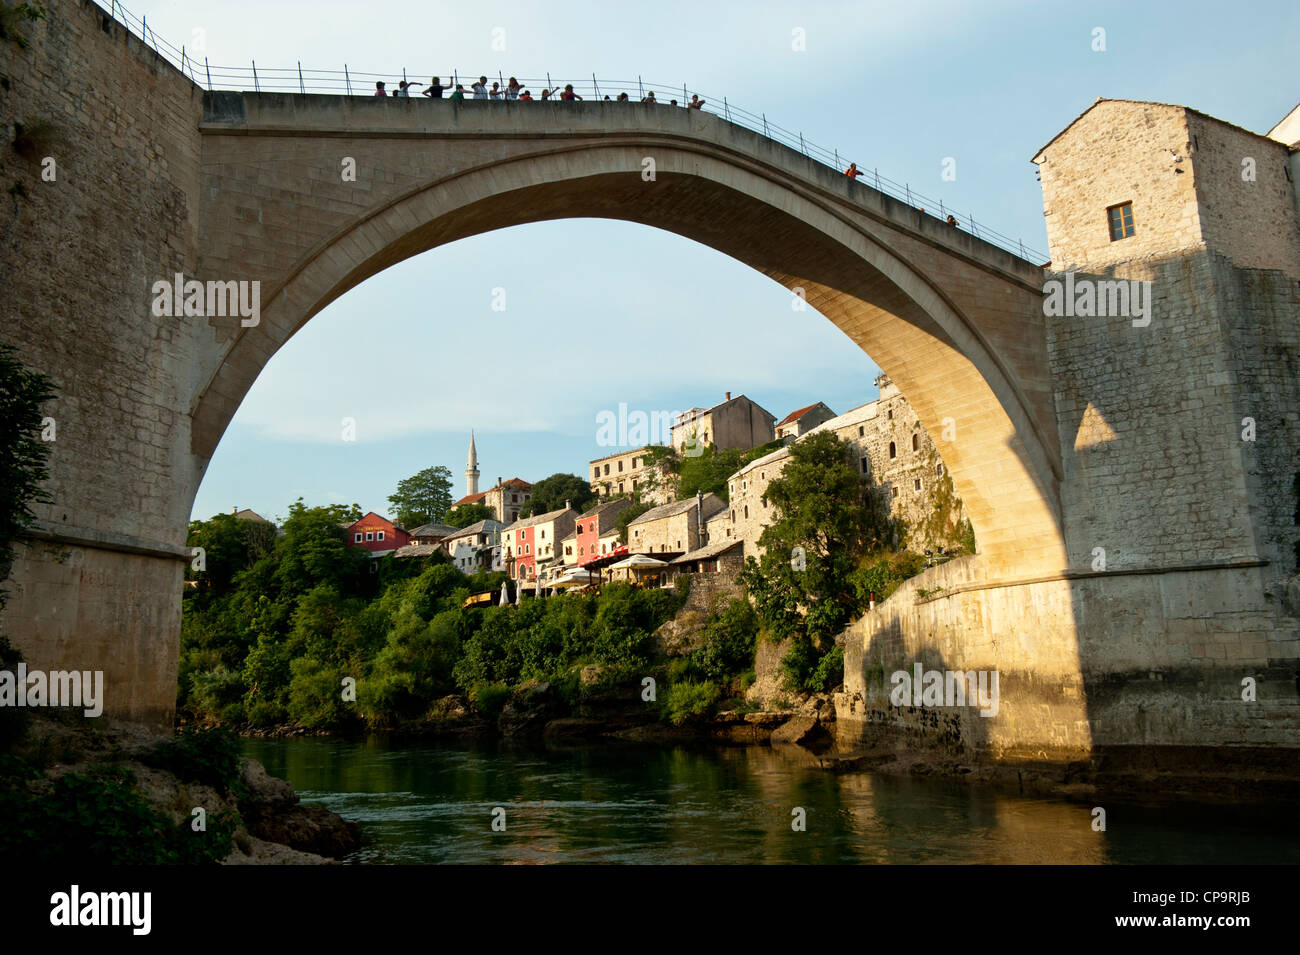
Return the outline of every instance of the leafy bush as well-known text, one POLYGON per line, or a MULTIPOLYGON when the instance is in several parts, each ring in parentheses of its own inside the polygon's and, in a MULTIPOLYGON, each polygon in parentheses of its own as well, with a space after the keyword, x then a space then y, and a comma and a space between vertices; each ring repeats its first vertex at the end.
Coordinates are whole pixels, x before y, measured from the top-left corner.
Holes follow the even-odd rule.
POLYGON ((231 704, 240 704, 246 691, 240 672, 228 669, 223 663, 211 670, 192 674, 189 698, 190 709, 195 715, 212 719, 221 719, 222 715, 231 704))
POLYGON ((185 728, 174 739, 161 742, 141 758, 141 762, 169 772, 181 779, 205 784, 223 792, 242 795, 243 788, 240 782, 240 741, 235 734, 224 728, 206 730, 185 728))
POLYGON ((511 692, 510 687, 502 683, 490 683, 476 686, 471 694, 472 701, 477 709, 485 716, 494 717, 500 713, 511 692))
POLYGON ((345 709, 342 700, 342 672, 311 657, 303 657, 293 661, 290 668, 292 674, 289 687, 287 708, 290 718, 299 725, 312 729, 333 729, 348 721, 352 714, 345 709))
POLYGON ((282 707, 273 703, 264 701, 253 704, 248 710, 247 715, 248 722, 254 727, 263 729, 272 727, 282 723, 287 715, 282 707))
POLYGON ((676 725, 707 715, 711 712, 714 705, 721 696, 721 691, 718 685, 712 682, 685 682, 672 683, 661 707, 664 717, 676 725))

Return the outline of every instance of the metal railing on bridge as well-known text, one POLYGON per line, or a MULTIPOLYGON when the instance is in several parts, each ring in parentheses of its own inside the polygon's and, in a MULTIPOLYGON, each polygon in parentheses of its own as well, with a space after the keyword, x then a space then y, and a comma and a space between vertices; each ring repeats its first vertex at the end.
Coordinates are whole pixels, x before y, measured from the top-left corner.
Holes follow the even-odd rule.
MULTIPOLYGON (((259 68, 254 60, 248 67, 212 65, 165 41, 147 23, 147 17, 136 17, 116 0, 110 0, 110 15, 190 78, 196 85, 211 90, 374 96, 377 81, 396 86, 399 80, 414 84, 414 89, 423 90, 425 83, 413 77, 441 77, 448 94, 460 83, 468 90, 476 77, 453 70, 446 74, 402 70, 384 73, 353 71, 345 64, 342 70, 303 69, 300 61, 294 68, 259 68)), ((796 150, 841 174, 853 159, 808 141, 800 131, 789 130, 768 119, 765 113, 754 113, 729 102, 727 97, 712 97, 688 86, 644 81, 639 75, 635 80, 598 79, 594 74, 576 79, 548 74, 543 77, 516 77, 522 88, 530 90, 534 101, 540 101, 542 89, 554 90, 569 83, 584 101, 617 102, 620 93, 639 103, 652 91, 657 104, 670 108, 674 99, 678 108, 686 108, 693 94, 705 102, 701 109, 796 150)), ((893 180, 858 161, 863 183, 912 207, 937 216, 941 222, 952 216, 960 228, 1021 258, 1040 264, 1047 261, 1046 254, 974 220, 972 213, 962 214, 941 200, 912 190, 910 183, 893 180)), ((494 78, 503 92, 498 101, 505 102, 506 77, 498 73, 494 78)), ((424 99, 422 92, 414 92, 410 98, 424 99)))

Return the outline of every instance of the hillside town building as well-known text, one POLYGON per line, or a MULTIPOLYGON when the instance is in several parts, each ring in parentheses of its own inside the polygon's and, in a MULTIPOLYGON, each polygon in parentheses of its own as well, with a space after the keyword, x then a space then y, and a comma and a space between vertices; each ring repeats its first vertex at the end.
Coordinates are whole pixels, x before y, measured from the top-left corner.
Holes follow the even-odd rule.
POLYGON ((672 444, 681 454, 697 453, 709 444, 719 448, 747 450, 771 442, 774 438, 775 417, 743 394, 732 398, 731 392, 726 392, 724 401, 707 409, 693 408, 678 415, 671 430, 672 444))
POLYGON ((621 451, 589 462, 590 484, 592 491, 602 498, 618 495, 638 496, 643 500, 653 503, 667 503, 669 491, 661 468, 651 466, 646 458, 652 446, 646 446, 628 451, 621 451))
POLYGON ((663 559, 679 556, 699 548, 704 542, 706 521, 727 506, 716 494, 710 493, 655 507, 628 523, 628 546, 630 553, 650 554, 663 559))
POLYGON ((519 580, 534 580, 544 582, 557 576, 556 569, 562 565, 560 542, 574 532, 578 513, 567 500, 564 508, 518 520, 503 529, 502 533, 503 561, 510 575, 519 580))
POLYGON ((775 425, 775 438, 779 440, 796 438, 835 416, 834 412, 822 402, 796 409, 775 425))
POLYGON ((466 504, 480 503, 488 507, 494 519, 509 524, 517 520, 524 503, 531 499, 531 484, 516 477, 504 482, 500 477, 495 485, 486 491, 468 495, 455 502, 453 507, 459 507, 466 504))
POLYGON ((385 556, 408 544, 410 539, 408 533, 389 520, 373 512, 369 512, 361 518, 345 528, 347 546, 365 549, 373 559, 385 556))

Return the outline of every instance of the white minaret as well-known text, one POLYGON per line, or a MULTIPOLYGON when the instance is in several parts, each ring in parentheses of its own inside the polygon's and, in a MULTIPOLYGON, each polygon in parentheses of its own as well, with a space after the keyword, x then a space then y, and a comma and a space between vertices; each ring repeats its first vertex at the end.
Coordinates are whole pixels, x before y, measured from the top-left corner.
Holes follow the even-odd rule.
POLYGON ((466 471, 467 491, 467 496, 477 494, 480 474, 473 432, 471 432, 471 441, 469 446, 468 463, 466 471))

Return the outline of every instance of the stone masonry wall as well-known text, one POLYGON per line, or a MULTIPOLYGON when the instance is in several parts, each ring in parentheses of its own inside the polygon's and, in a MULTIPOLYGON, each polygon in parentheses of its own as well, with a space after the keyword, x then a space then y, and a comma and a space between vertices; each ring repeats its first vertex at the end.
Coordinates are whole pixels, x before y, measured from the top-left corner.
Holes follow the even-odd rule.
MULTIPOLYGON (((1225 314, 1211 253, 1202 252, 1165 260, 1143 259, 1105 275, 1152 282, 1152 313, 1148 327, 1134 327, 1129 317, 1060 317, 1049 322, 1049 353, 1056 371, 1057 404, 1064 473, 1061 489, 1069 566, 1089 568, 1102 548, 1108 569, 1258 558, 1242 461, 1235 362, 1223 337, 1225 314)), ((1097 277, 1078 274, 1075 283, 1097 277)))
POLYGON ((1107 101, 1097 104, 1042 151, 1038 157, 1052 269, 1059 271, 1075 268, 1101 269, 1114 263, 1198 246, 1203 241, 1191 166, 1190 137, 1183 108, 1160 104, 1107 101), (1133 203, 1134 235, 1112 242, 1108 232, 1107 207, 1127 202, 1133 203))
POLYGON ((1289 151, 1286 146, 1199 114, 1187 113, 1187 123, 1193 138, 1192 171, 1205 246, 1225 255, 1237 267, 1281 270, 1294 279, 1300 279, 1300 222, 1293 197, 1295 186, 1289 181, 1286 167, 1289 151), (1253 179, 1243 178, 1243 163, 1245 159, 1253 160, 1253 179))
POLYGON ((189 399, 197 391, 192 369, 198 335, 195 326, 151 315, 151 283, 180 272, 193 276, 197 258, 201 91, 89 1, 57 0, 46 21, 20 24, 30 48, 4 42, 6 89, 0 93, 0 119, 12 141, 18 125, 37 133, 30 158, 7 147, 0 151, 0 181, 21 193, 6 197, 0 257, 0 340, 15 346, 24 364, 51 377, 59 393, 44 409, 58 427, 50 456, 49 503, 34 507, 43 528, 65 540, 20 546, 2 626, 33 667, 104 670, 107 712, 159 722, 171 721, 189 497, 174 488, 196 486, 199 466, 189 453, 189 399), (42 159, 54 159, 54 181, 42 179, 42 159), (108 548, 67 544, 67 540, 96 541, 108 548))

